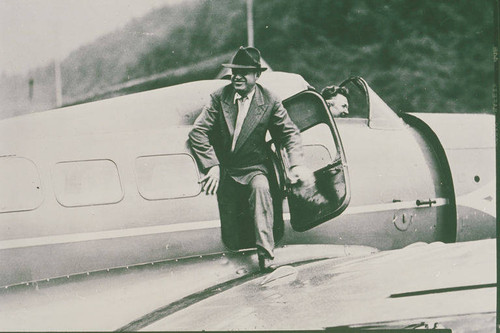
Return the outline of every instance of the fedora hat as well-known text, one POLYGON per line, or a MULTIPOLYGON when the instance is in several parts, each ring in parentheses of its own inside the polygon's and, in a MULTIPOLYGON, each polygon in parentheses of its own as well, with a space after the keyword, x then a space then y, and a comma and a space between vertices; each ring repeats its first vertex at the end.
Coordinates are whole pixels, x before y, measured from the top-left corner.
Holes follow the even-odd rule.
POLYGON ((261 59, 260 52, 257 48, 251 47, 246 47, 240 46, 233 58, 230 64, 222 64, 222 66, 227 68, 248 69, 255 69, 260 71, 264 71, 268 68, 264 67, 261 67, 261 59))

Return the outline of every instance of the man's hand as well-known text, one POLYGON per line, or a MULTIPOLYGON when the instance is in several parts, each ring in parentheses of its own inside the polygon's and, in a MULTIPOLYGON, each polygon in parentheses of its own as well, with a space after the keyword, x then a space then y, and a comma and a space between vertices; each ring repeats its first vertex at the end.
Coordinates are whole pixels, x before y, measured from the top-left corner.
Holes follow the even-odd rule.
POLYGON ((212 195, 216 193, 219 186, 220 176, 220 169, 219 165, 215 165, 209 169, 206 175, 201 179, 200 179, 199 183, 205 183, 203 186, 202 191, 205 191, 207 195, 212 193, 212 195))
POLYGON ((292 183, 297 183, 295 182, 301 181, 304 186, 309 186, 313 184, 314 184, 314 175, 310 169, 304 166, 303 166, 297 165, 299 166, 295 166, 290 169, 291 175, 294 179, 291 179, 292 183))

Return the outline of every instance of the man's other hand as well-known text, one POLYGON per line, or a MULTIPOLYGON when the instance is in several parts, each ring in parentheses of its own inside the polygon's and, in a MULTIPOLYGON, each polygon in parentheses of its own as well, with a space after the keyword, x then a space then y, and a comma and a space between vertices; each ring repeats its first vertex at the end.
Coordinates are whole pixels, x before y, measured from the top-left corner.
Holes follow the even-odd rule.
POLYGON ((215 165, 209 169, 207 173, 204 177, 200 179, 199 183, 205 183, 203 186, 202 191, 205 191, 207 195, 212 193, 212 195, 216 193, 219 186, 220 176, 220 169, 219 165, 215 165))
POLYGON ((297 183, 295 182, 301 181, 303 185, 308 186, 312 185, 314 182, 314 175, 312 171, 308 168, 307 167, 298 165, 291 168, 290 171, 291 175, 294 179, 291 179, 292 183, 297 183))

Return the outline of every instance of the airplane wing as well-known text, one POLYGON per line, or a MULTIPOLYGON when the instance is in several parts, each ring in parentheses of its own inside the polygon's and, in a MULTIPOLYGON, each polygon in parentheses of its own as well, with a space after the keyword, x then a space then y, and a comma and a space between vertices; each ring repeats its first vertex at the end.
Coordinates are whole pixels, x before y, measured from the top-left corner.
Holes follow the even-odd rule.
POLYGON ((0 292, 0 330, 15 331, 24 330, 138 330, 155 331, 206 330, 333 329, 337 327, 390 327, 396 325, 438 324, 454 330, 465 324, 474 325, 491 332, 495 324, 496 291, 495 240, 485 240, 452 244, 434 243, 416 243, 402 249, 379 252, 371 247, 330 245, 293 245, 280 248, 277 254, 279 267, 274 273, 262 274, 257 271, 253 252, 240 252, 227 255, 214 255, 105 271, 11 287, 0 292))
MULTIPOLYGON (((496 316, 496 290, 495 239, 455 244, 434 243, 430 244, 417 243, 403 249, 381 252, 354 258, 339 258, 298 265, 275 279, 264 276, 253 279, 231 289, 207 298, 169 315, 143 319, 144 327, 136 326, 147 331, 158 330, 270 330, 311 330, 356 327, 409 328, 413 327, 448 328, 454 332, 475 330, 479 332, 494 331, 496 316)), ((277 270, 273 274, 281 274, 277 270)))

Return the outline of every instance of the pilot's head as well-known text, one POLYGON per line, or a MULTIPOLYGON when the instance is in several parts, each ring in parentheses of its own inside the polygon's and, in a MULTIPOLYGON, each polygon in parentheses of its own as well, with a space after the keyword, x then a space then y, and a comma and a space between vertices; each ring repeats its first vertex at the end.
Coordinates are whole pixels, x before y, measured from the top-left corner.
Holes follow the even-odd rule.
POLYGON ((349 94, 348 89, 344 87, 340 87, 332 85, 333 86, 328 86, 323 89, 321 93, 334 117, 346 117, 349 113, 349 103, 348 98, 349 94))
POLYGON ((227 68, 231 68, 232 72, 231 81, 234 88, 240 95, 245 96, 254 88, 257 80, 260 76, 261 72, 265 71, 267 68, 261 66, 261 60, 260 51, 253 47, 240 47, 232 59, 231 63, 221 65, 227 68))

